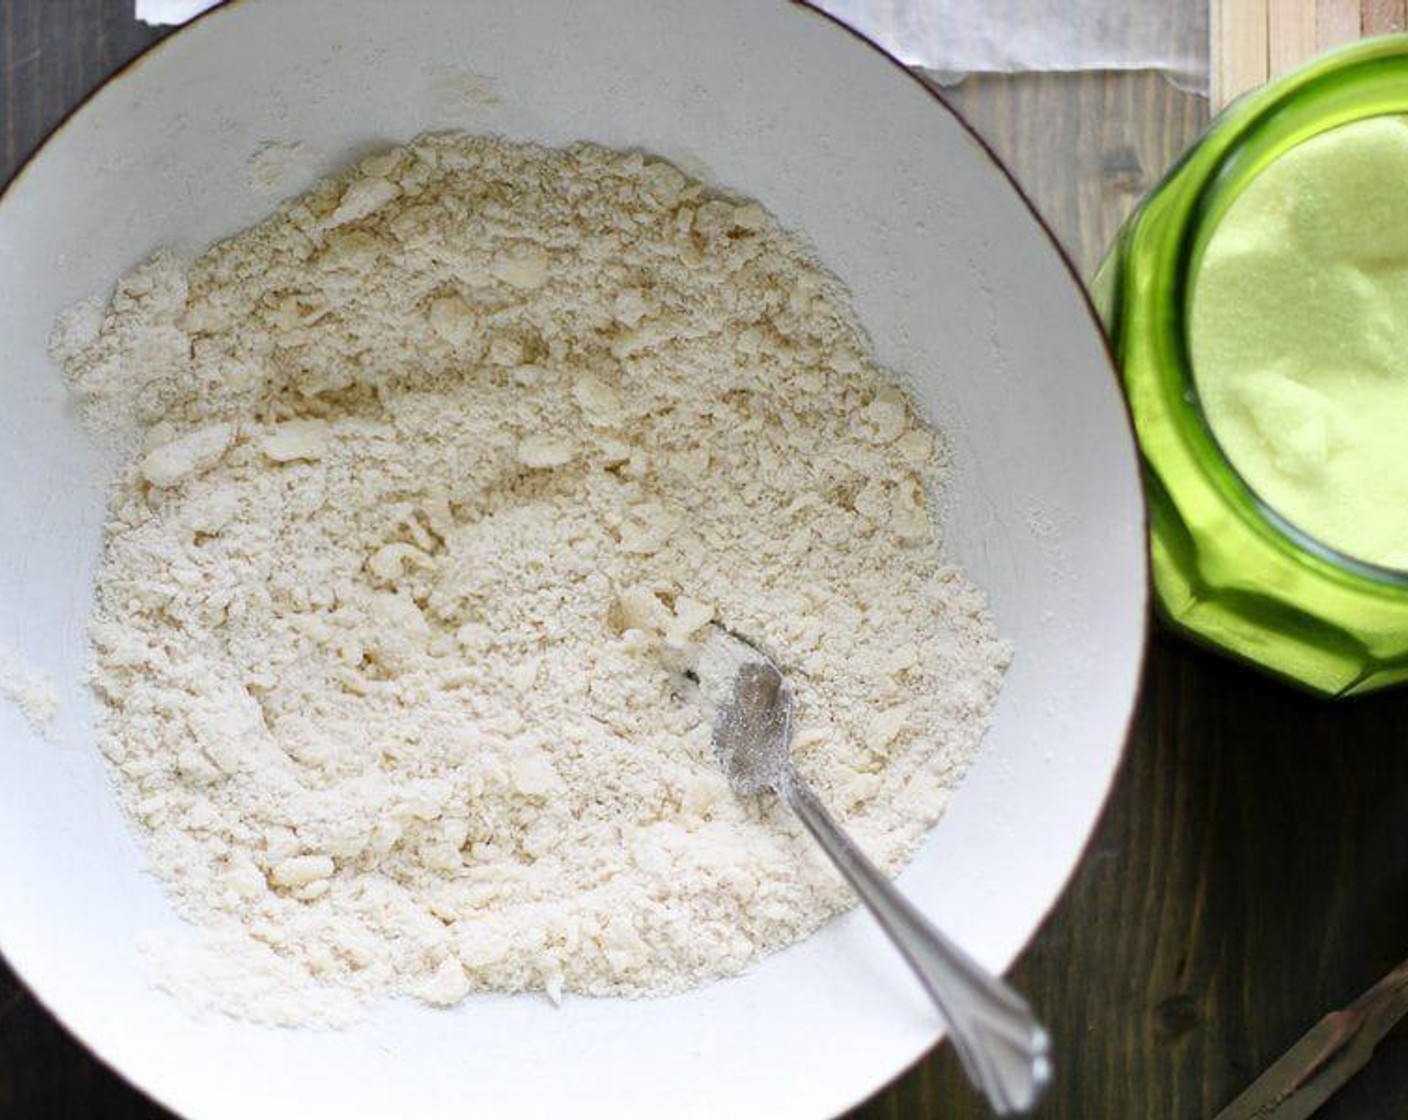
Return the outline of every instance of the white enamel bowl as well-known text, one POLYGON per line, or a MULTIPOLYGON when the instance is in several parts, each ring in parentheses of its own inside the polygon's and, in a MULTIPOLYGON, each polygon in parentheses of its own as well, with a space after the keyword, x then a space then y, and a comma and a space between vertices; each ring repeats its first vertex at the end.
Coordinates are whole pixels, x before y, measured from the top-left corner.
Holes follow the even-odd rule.
POLYGON ((1107 354, 1075 277, 995 161, 933 96, 878 50, 805 7, 757 0, 592 0, 567 4, 533 0, 243 0, 199 20, 103 88, 52 137, 0 200, 0 640, 61 686, 60 743, 39 741, 16 712, 0 702, 0 949, 41 999, 90 1047, 134 1083, 194 1120, 344 1120, 448 1114, 493 1117, 825 1117, 867 1096, 934 1044, 940 1026, 910 977, 864 915, 851 914, 743 976, 674 998, 651 1001, 482 997, 448 1013, 398 1003, 346 1033, 266 1029, 217 1017, 196 1023, 142 980, 135 947, 142 934, 175 921, 120 818, 90 731, 94 705, 83 689, 84 626, 99 539, 105 461, 84 439, 45 348, 57 311, 108 286, 158 245, 190 253, 263 217, 275 203, 368 147, 451 126, 555 144, 581 139, 649 150, 756 197, 807 238, 850 288, 882 362, 906 373, 922 406, 951 436, 956 467, 948 509, 951 553, 989 593, 1000 628, 1018 651, 979 760, 902 882, 907 892, 990 967, 1005 969, 1030 939, 1079 860, 1119 760, 1135 695, 1146 621, 1144 518, 1131 433, 1107 354))

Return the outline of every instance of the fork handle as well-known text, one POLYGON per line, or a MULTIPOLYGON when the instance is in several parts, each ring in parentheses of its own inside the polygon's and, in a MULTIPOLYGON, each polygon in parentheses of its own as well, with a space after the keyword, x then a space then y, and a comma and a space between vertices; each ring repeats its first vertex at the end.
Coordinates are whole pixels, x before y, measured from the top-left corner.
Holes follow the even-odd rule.
POLYGON ((794 768, 789 768, 777 791, 823 849, 904 956, 938 1008, 964 1068, 973 1084, 984 1094, 998 1115, 1030 1111, 1050 1080, 1049 1039, 1023 998, 941 933, 907 900, 857 847, 794 768))

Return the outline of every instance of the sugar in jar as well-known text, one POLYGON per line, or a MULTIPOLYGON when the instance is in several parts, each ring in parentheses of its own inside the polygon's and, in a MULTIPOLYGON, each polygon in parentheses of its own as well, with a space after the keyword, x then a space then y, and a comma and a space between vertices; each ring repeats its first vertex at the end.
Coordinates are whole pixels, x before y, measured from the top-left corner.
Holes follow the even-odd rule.
POLYGON ((1335 51, 1230 105, 1144 202, 1125 226, 1093 285, 1123 376, 1143 456, 1150 505, 1153 575, 1160 609, 1172 626, 1317 693, 1342 696, 1408 680, 1408 36, 1389 36, 1335 51))

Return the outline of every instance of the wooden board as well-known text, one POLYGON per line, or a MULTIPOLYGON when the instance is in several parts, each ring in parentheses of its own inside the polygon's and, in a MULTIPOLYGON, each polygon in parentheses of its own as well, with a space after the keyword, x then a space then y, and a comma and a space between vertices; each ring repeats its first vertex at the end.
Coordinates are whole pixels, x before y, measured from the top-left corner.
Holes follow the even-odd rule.
POLYGON ((1404 30, 1408 23, 1408 0, 1210 0, 1210 99, 1214 112, 1242 93, 1292 69, 1322 51, 1367 36, 1404 30))

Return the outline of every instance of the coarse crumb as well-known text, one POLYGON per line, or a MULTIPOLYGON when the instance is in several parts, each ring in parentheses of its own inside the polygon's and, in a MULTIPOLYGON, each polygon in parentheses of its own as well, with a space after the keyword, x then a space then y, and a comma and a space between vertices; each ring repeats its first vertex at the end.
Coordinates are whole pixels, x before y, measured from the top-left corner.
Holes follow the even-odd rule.
POLYGON ((58 714, 60 703, 57 688, 49 677, 29 664, 29 662, 14 650, 0 645, 0 697, 14 704, 36 735, 46 739, 52 738, 54 722, 58 714))
POLYGON ((707 719, 675 687, 666 652, 716 618, 764 642, 784 660, 799 689, 796 758, 806 776, 882 867, 895 871, 929 830, 978 745, 1007 660, 978 592, 944 561, 929 502, 943 475, 943 450, 893 379, 874 368, 842 287, 758 204, 713 192, 658 159, 583 145, 557 151, 453 134, 380 153, 188 264, 160 254, 120 283, 105 315, 70 315, 54 342, 92 426, 131 442, 133 458, 112 496, 92 629, 104 753, 157 872, 222 965, 198 968, 199 952, 154 952, 167 986, 195 1002, 278 1023, 338 1020, 347 1002, 404 994, 445 1006, 481 990, 662 994, 743 970, 765 952, 798 941, 849 900, 843 886, 782 807, 732 795, 711 754, 707 719))

